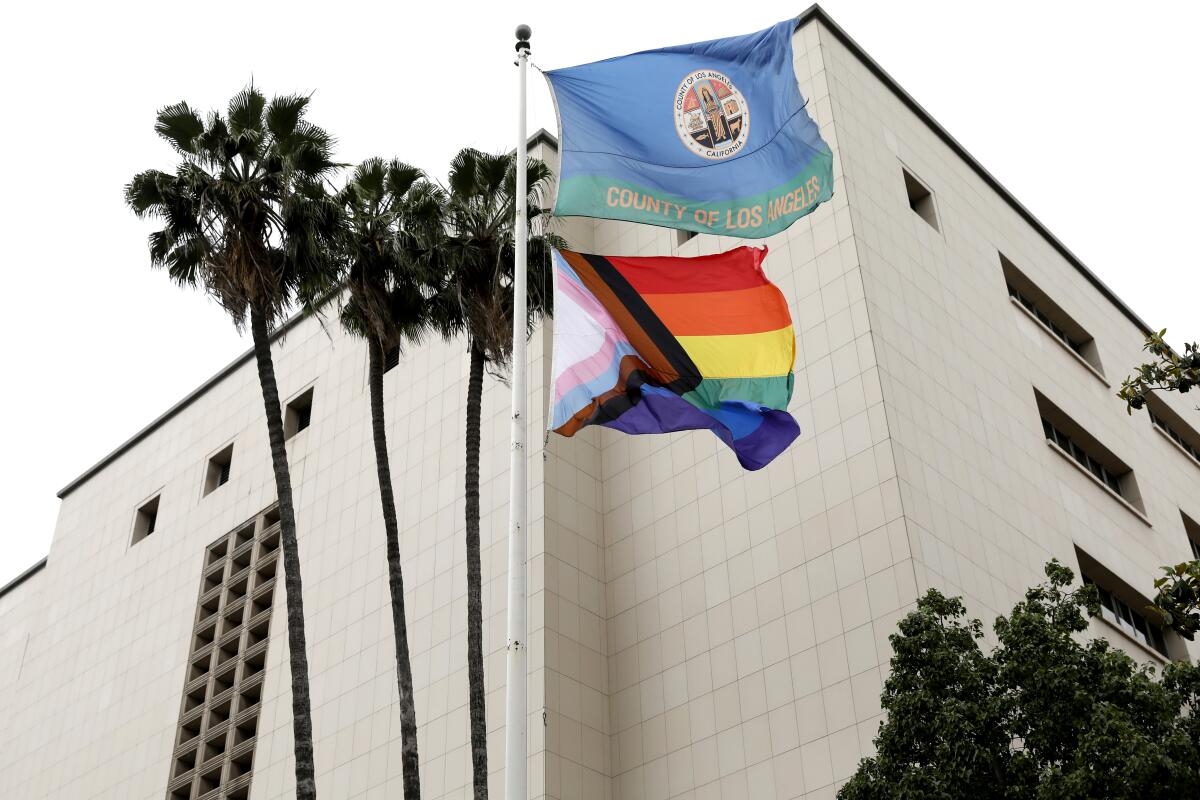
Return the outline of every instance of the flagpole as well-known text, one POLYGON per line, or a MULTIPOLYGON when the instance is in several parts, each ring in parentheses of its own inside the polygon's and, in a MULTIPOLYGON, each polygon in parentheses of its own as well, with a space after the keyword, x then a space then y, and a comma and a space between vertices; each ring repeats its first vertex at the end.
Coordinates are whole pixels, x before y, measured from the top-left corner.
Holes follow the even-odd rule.
POLYGON ((512 439, 510 469, 510 522, 509 535, 505 754, 506 800, 527 800, 528 745, 527 740, 527 592, 526 561, 527 501, 527 368, 526 345, 527 303, 527 185, 526 78, 531 30, 526 24, 516 29, 519 76, 515 208, 515 264, 513 286, 513 341, 511 382, 512 396, 512 439))

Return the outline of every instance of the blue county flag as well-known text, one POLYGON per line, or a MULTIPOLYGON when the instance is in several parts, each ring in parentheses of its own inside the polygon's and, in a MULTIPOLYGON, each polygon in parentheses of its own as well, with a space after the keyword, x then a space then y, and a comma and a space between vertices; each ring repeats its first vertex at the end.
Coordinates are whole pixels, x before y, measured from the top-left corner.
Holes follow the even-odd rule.
POLYGON ((795 78, 791 41, 797 21, 790 19, 765 30, 747 35, 649 51, 547 72, 559 119, 562 160, 555 214, 619 219, 687 230, 749 238, 765 237, 784 229, 832 195, 832 153, 806 109, 795 78))

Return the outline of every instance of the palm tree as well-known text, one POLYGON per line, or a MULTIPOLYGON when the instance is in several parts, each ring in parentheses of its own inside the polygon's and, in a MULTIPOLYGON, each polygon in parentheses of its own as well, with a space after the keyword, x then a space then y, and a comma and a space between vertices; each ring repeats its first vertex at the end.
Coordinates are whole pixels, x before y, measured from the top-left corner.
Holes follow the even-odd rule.
MULTIPOLYGON (((434 323, 444 337, 451 340, 465 334, 470 355, 466 418, 465 518, 468 591, 468 676, 474 794, 476 800, 487 798, 487 762, 484 673, 482 647, 482 605, 479 486, 480 422, 484 368, 489 364, 500 370, 509 364, 512 352, 512 287, 514 264, 515 155, 491 155, 467 148, 452 159, 446 205, 446 226, 450 235, 444 247, 442 281, 433 307, 434 323)), ((542 233, 529 238, 528 327, 550 311, 552 295, 548 292, 549 248, 562 243, 554 234, 542 233)), ((530 158, 528 165, 528 221, 541 223, 546 212, 538 203, 553 174, 544 163, 530 158)))
POLYGON ((335 199, 343 215, 338 241, 346 298, 340 314, 343 327, 351 334, 365 340, 368 353, 368 379, 373 439, 386 540, 389 582, 396 653, 396 672, 400 710, 404 798, 408 800, 420 800, 420 787, 416 716, 406 623, 397 516, 386 440, 383 391, 386 352, 420 341, 430 327, 422 269, 431 240, 435 245, 441 238, 440 193, 424 180, 420 170, 395 160, 388 162, 375 158, 361 163, 335 199))
POLYGON ((171 279, 182 286, 201 288, 224 308, 240 330, 249 323, 264 403, 280 517, 288 623, 297 799, 310 800, 316 797, 310 700, 299 553, 280 401, 270 347, 271 332, 295 302, 313 303, 312 288, 327 285, 332 262, 328 249, 338 216, 322 187, 322 181, 336 166, 331 160, 332 139, 325 131, 303 119, 309 98, 300 96, 275 97, 270 103, 252 85, 232 97, 225 117, 214 111, 204 119, 184 102, 168 106, 158 112, 155 131, 174 147, 181 159, 175 173, 150 170, 137 174, 125 188, 125 201, 139 218, 158 218, 164 226, 148 238, 152 266, 166 269, 171 279))

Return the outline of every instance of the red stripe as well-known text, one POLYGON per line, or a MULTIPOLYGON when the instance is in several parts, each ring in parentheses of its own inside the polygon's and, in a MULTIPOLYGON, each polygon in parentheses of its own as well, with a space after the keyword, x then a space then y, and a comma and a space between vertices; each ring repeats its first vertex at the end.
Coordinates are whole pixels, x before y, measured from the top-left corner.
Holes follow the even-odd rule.
POLYGON ((607 261, 622 275, 639 294, 717 292, 753 288, 769 283, 760 266, 768 249, 743 246, 725 253, 690 258, 676 257, 606 257, 607 261))

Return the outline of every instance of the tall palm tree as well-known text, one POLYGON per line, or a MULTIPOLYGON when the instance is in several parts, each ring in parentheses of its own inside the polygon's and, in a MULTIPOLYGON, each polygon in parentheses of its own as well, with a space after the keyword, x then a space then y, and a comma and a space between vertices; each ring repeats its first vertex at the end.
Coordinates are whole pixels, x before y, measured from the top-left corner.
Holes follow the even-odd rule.
POLYGON ((416 716, 406 623, 397 516, 386 440, 383 383, 385 353, 422 340, 429 327, 429 307, 423 269, 428 250, 442 239, 440 193, 425 180, 420 170, 395 160, 388 162, 375 158, 361 163, 335 199, 343 218, 337 243, 346 298, 341 310, 342 325, 349 333, 365 340, 368 353, 368 378, 372 429, 387 551, 388 571, 396 655, 396 670, 401 727, 404 800, 420 800, 420 787, 416 716))
MULTIPOLYGON (((444 247, 442 280, 433 308, 434 324, 446 339, 466 336, 470 357, 466 417, 465 518, 468 591, 468 676, 474 797, 478 800, 487 798, 487 768, 485 690, 482 647, 482 591, 481 578, 479 481, 481 401, 485 366, 504 369, 511 360, 514 257, 515 155, 491 155, 467 148, 452 159, 446 205, 446 227, 450 235, 444 247)), ((541 232, 546 211, 539 202, 553 175, 544 163, 530 158, 527 171, 529 193, 526 199, 529 225, 539 233, 529 237, 528 327, 551 310, 549 247, 562 244, 556 235, 541 232)))
POLYGON ((137 174, 125 188, 126 202, 137 216, 160 219, 164 227, 149 236, 151 265, 166 269, 172 280, 183 286, 201 288, 224 308, 240 330, 249 323, 264 404, 280 515, 289 641, 297 799, 316 798, 309 685, 299 553, 281 408, 270 347, 271 332, 295 302, 312 302, 312 288, 327 285, 332 262, 329 249, 338 216, 322 187, 322 180, 337 166, 331 161, 332 140, 324 130, 303 119, 309 98, 300 96, 275 97, 270 103, 252 85, 233 97, 224 116, 214 111, 204 119, 184 102, 168 106, 158 112, 155 131, 174 147, 181 160, 174 174, 153 169, 137 174))

